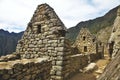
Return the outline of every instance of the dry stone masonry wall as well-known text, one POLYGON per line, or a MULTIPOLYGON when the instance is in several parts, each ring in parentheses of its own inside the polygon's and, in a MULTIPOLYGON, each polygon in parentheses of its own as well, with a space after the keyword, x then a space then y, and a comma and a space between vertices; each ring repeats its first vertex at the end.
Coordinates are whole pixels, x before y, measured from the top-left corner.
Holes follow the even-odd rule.
POLYGON ((112 32, 109 41, 110 45, 112 45, 113 46, 113 54, 112 54, 112 58, 114 58, 119 49, 120 49, 120 7, 118 8, 117 15, 116 19, 115 20, 113 26, 112 32), (114 45, 114 46, 113 45, 114 45))
POLYGON ((74 45, 77 47, 82 54, 87 54, 91 56, 89 57, 92 57, 90 61, 96 61, 94 60, 98 59, 105 57, 103 56, 104 54, 104 50, 103 46, 100 41, 98 41, 96 37, 90 33, 90 31, 86 28, 82 28, 79 33, 76 40, 74 45))
MULTIPOLYGON (((35 58, 44 56, 48 56, 53 57, 53 55, 57 55, 58 51, 59 53, 62 52, 63 52, 64 46, 64 38, 66 30, 66 27, 65 29, 64 25, 57 16, 56 14, 50 6, 46 4, 41 4, 43 5, 39 5, 34 14, 30 22, 29 23, 27 28, 22 38, 19 42, 17 46, 17 48, 16 52, 21 54, 21 58, 35 58)), ((64 53, 60 53, 62 54, 64 53)))
POLYGON ((65 68, 66 61, 67 55, 69 55, 70 54, 67 49, 67 47, 65 41, 65 37, 66 29, 64 25, 58 17, 54 11, 50 6, 46 4, 43 4, 38 6, 30 22, 29 23, 27 28, 22 38, 19 42, 17 46, 17 48, 16 52, 20 54, 22 59, 27 58, 27 59, 31 58, 35 58, 44 57, 46 56, 49 57, 50 61, 51 59, 52 61, 51 78, 57 80, 61 80, 63 79, 63 75, 66 73, 64 68, 65 68))
POLYGON ((51 61, 47 61, 47 58, 39 58, 35 59, 25 59, 12 61, 4 62, 0 62, 0 80, 50 80, 50 73, 49 75, 52 66, 51 63, 51 61))
POLYGON ((96 39, 90 32, 87 28, 82 28, 79 33, 77 38, 75 44, 78 48, 82 54, 95 53, 97 52, 96 48, 97 44, 96 43, 96 39))
POLYGON ((0 58, 0 62, 4 62, 17 60, 20 59, 20 55, 15 52, 13 52, 13 53, 5 56, 1 56, 0 58))

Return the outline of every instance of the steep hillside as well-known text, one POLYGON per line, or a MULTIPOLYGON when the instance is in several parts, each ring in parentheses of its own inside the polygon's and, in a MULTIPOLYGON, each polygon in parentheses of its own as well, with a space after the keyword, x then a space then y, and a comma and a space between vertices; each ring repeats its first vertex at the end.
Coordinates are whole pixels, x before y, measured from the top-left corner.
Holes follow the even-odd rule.
POLYGON ((90 32, 94 34, 95 34, 100 31, 100 30, 109 26, 110 28, 113 24, 113 22, 116 16, 116 12, 118 8, 119 7, 117 7, 113 9, 108 12, 108 13, 101 17, 91 20, 83 22, 78 23, 76 26, 68 29, 68 32, 66 36, 67 38, 73 41, 77 38, 76 37, 78 34, 82 26, 83 27, 89 28, 90 32))
POLYGON ((110 26, 111 27, 107 27, 102 29, 98 32, 96 36, 97 36, 98 40, 102 41, 103 43, 107 43, 110 37, 111 31, 112 31, 112 27, 110 26))
POLYGON ((16 45, 18 41, 21 37, 23 33, 24 32, 16 33, 12 33, 14 32, 10 33, 7 31, 3 31, 5 30, 0 29, 0 56, 3 55, 5 55, 11 53, 15 51, 16 45))

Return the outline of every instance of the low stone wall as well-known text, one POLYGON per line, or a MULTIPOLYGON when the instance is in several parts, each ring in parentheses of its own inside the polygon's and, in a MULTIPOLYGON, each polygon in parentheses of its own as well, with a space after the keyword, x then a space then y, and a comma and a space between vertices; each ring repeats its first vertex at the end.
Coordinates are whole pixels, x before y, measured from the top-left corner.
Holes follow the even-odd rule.
MULTIPOLYGON (((78 54, 79 55, 75 55, 71 56, 71 61, 70 59, 71 63, 71 70, 73 66, 73 71, 72 72, 76 71, 74 70, 76 69, 83 69, 86 65, 87 67, 88 63, 89 60, 87 56, 88 55, 84 55, 78 54)), ((76 70, 78 71, 80 70, 76 70)))
POLYGON ((39 58, 35 59, 25 59, 13 61, 4 62, 0 62, 0 80, 50 80, 50 71, 52 66, 51 61, 47 61, 47 58, 39 58))
POLYGON ((74 74, 75 76, 75 73, 79 72, 79 70, 84 68, 84 67, 88 65, 88 61, 89 61, 88 57, 85 55, 79 54, 74 55, 70 56, 67 62, 68 62, 66 65, 66 66, 65 70, 66 68, 65 72, 66 71, 64 75, 63 74, 64 80, 69 80, 69 78, 73 76, 74 74))
POLYGON ((77 55, 73 55, 69 56, 69 57, 66 62, 68 62, 65 64, 67 65, 63 67, 66 69, 62 71, 65 71, 64 76, 63 74, 64 80, 68 80, 73 76, 81 70, 79 69, 82 69, 88 65, 89 63, 97 60, 100 59, 99 56, 99 54, 91 54, 87 55, 79 54, 75 54, 77 55))
POLYGON ((102 53, 100 52, 96 54, 90 54, 89 57, 90 60, 88 61, 93 62, 99 59, 102 59, 102 53))
POLYGON ((30 59, 22 59, 20 60, 18 55, 15 54, 11 55, 4 56, 0 58, 0 77, 2 80, 6 80, 10 79, 15 80, 19 80, 23 79, 28 80, 32 79, 33 80, 43 79, 48 80, 50 79, 50 77, 53 79, 54 78, 56 80, 69 80, 70 78, 71 77, 75 75, 75 73, 79 72, 79 70, 84 68, 85 67, 90 63, 88 62, 92 62, 99 59, 99 54, 95 55, 97 54, 82 55, 84 54, 78 54, 75 52, 76 54, 74 55, 69 52, 69 49, 68 51, 66 49, 67 53, 66 51, 67 54, 64 54, 64 56, 59 58, 59 57, 54 60, 50 61, 44 61, 49 59, 48 58, 44 58, 30 59), (55 76, 54 76, 49 76, 54 73, 55 76), (58 72, 53 72, 53 69, 57 71, 58 72), (62 58, 64 59, 59 59, 62 58), (16 59, 18 60, 15 60, 16 59), (41 77, 38 77, 39 76, 41 77))
POLYGON ((10 54, 5 56, 1 56, 0 58, 0 62, 2 62, 13 61, 19 59, 20 59, 20 55, 15 53, 10 54))
POLYGON ((89 62, 95 62, 93 61, 97 60, 97 55, 95 54, 90 54, 89 57, 90 57, 89 60, 90 58, 89 62))

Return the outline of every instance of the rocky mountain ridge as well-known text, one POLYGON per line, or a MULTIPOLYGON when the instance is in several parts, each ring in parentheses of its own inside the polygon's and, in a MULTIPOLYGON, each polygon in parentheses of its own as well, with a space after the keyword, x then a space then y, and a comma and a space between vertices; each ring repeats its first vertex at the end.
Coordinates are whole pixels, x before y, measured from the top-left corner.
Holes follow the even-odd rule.
POLYGON ((115 7, 115 8, 111 10, 103 16, 101 17, 99 17, 95 19, 82 22, 78 23, 75 27, 72 27, 68 29, 68 32, 66 36, 67 38, 73 41, 75 41, 76 38, 81 28, 84 27, 88 28, 92 34, 96 34, 99 33, 100 30, 105 28, 108 27, 112 27, 114 21, 117 15, 116 13, 119 6, 115 7))
POLYGON ((0 29, 0 56, 4 55, 9 54, 15 51, 18 40, 20 39, 23 34, 23 32, 17 33, 13 33, 15 32, 9 33, 9 32, 2 29, 0 29))

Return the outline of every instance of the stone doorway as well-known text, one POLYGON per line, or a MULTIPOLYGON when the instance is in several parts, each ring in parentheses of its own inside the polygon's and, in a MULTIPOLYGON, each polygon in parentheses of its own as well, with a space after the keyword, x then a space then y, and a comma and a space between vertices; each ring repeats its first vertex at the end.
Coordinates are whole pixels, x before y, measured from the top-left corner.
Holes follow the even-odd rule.
POLYGON ((112 57, 113 50, 114 42, 113 40, 111 43, 109 43, 108 47, 110 48, 108 49, 110 58, 112 57))

